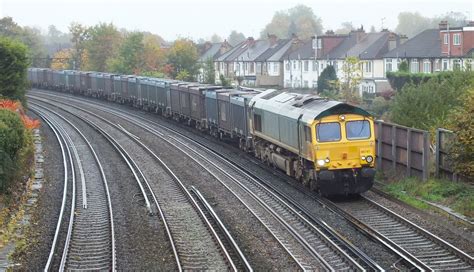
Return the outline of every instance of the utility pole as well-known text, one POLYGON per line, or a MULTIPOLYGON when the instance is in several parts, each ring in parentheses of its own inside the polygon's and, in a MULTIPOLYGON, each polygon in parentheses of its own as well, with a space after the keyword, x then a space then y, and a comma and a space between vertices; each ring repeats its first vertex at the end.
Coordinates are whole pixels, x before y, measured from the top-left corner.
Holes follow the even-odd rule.
POLYGON ((384 18, 381 18, 381 27, 383 31, 384 28, 384 22, 386 19, 386 17, 382 17, 384 18))

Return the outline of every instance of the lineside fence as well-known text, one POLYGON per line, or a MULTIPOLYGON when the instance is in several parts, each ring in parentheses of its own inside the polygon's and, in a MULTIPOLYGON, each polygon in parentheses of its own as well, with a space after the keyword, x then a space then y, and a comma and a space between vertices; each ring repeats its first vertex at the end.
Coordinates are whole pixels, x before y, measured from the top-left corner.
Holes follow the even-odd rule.
POLYGON ((435 141, 434 145, 431 144, 429 131, 411 128, 381 121, 376 121, 375 130, 377 158, 377 170, 394 173, 398 176, 412 177, 416 177, 427 180, 433 172, 436 177, 443 178, 454 181, 459 179, 452 169, 449 158, 449 146, 454 138, 454 133, 445 129, 437 129, 435 141))

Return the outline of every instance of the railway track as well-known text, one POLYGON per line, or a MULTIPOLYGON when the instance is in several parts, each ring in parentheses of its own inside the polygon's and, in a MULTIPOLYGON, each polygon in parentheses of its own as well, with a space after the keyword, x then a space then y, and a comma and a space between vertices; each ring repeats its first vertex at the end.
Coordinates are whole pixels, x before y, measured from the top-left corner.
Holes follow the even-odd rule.
MULTIPOLYGON (((105 174, 96 153, 85 136, 74 125, 54 111, 48 111, 33 104, 32 109, 40 115, 43 120, 60 135, 68 149, 72 178, 71 188, 72 188, 70 204, 71 208, 69 220, 65 219, 61 213, 57 225, 67 224, 66 236, 62 238, 65 242, 61 253, 55 241, 52 246, 45 270, 49 270, 50 266, 53 262, 54 254, 60 255, 59 270, 115 270, 115 244, 113 214, 105 174), (80 182, 76 182, 76 176, 80 178, 80 182), (84 161, 96 163, 83 164, 84 161)), ((57 231, 54 240, 57 241, 61 234, 57 231)), ((67 199, 64 199, 63 205, 65 205, 67 199)))
POLYGON ((190 190, 192 195, 208 220, 212 226, 216 233, 220 238, 230 257, 233 261, 236 270, 241 271, 247 271, 249 272, 254 271, 230 233, 220 219, 211 206, 204 197, 193 185, 190 190))
MULTIPOLYGON (((138 167, 139 162, 135 162, 122 146, 114 138, 113 134, 89 119, 67 110, 62 109, 89 124, 105 137, 122 152, 123 157, 127 158, 136 178, 139 183, 143 183, 143 196, 151 195, 157 210, 165 225, 175 257, 178 270, 200 270, 204 269, 227 270, 236 270, 235 266, 226 249, 202 210, 199 207, 183 184, 161 159, 140 141, 138 137, 128 132, 122 127, 91 113, 94 117, 107 124, 108 128, 115 128, 115 132, 127 135, 130 141, 137 143, 143 150, 140 155, 148 154, 146 161, 157 161, 161 167, 154 168, 153 179, 161 182, 149 182, 150 178, 145 175, 138 167), (204 224, 195 224, 200 221, 204 224), (216 250, 208 250, 212 247, 216 250)), ((55 104, 40 99, 41 103, 55 104)))
POLYGON ((347 213, 360 224, 376 233, 387 242, 396 246, 416 264, 421 268, 425 270, 474 270, 474 262, 472 257, 442 239, 422 228, 416 225, 390 210, 362 195, 359 200, 348 202, 340 202, 335 204, 347 213))
MULTIPOLYGON (((298 185, 290 184, 298 189, 318 202, 344 217, 358 229, 382 244, 394 254, 400 257, 400 261, 412 269, 419 270, 452 270, 450 269, 460 270, 464 269, 469 270, 473 270, 473 258, 467 254, 432 234, 418 227, 412 223, 386 209, 375 203, 364 202, 361 207, 352 213, 348 209, 352 207, 352 203, 346 203, 347 209, 343 209, 343 204, 333 202, 310 193, 298 185), (371 211, 365 214, 360 214, 361 210, 368 209, 369 206, 371 211), (384 225, 384 222, 390 222, 394 224, 391 225, 384 225), (374 219, 375 215, 379 217, 379 221, 374 219), (394 233, 388 233, 392 228, 394 233), (382 227, 377 231, 377 226, 382 227)), ((128 115, 157 126, 163 127, 166 130, 174 130, 167 126, 161 125, 146 119, 138 115, 131 114, 127 112, 128 115)), ((241 165, 237 162, 232 162, 238 167, 245 171, 245 166, 241 165)), ((124 111, 117 109, 113 109, 114 112, 123 113, 124 111)), ((199 140, 191 139, 189 140, 203 144, 199 140)), ((268 182, 266 186, 272 186, 268 182)), ((283 174, 278 173, 283 177, 283 174)))
MULTIPOLYGON (((310 255, 303 258, 302 252, 286 237, 276 233, 275 236, 289 252, 299 252, 296 254, 292 254, 303 269, 314 269, 318 264, 309 265, 308 259, 313 258, 319 260, 321 267, 328 270, 342 270, 346 269, 357 270, 383 270, 375 262, 318 219, 311 216, 306 212, 301 213, 301 209, 294 200, 291 205, 278 194, 261 185, 261 182, 250 176, 243 171, 194 140, 189 138, 203 150, 207 150, 205 155, 176 138, 171 136, 167 137, 145 124, 139 124, 145 129, 168 142, 185 153, 212 174, 251 210, 255 210, 255 205, 247 205, 256 201, 262 206, 289 231, 298 242, 310 255), (253 198, 253 202, 247 199, 241 199, 249 196, 253 198), (246 193, 238 192, 243 189, 246 193), (241 187, 236 189, 235 184, 241 187)), ((271 218, 265 218, 262 211, 253 212, 274 234, 279 231, 270 227, 276 224, 271 218)), ((115 114, 134 123, 138 122, 116 111, 115 114)), ((169 131, 169 128, 154 123, 158 126, 169 131)), ((174 136, 179 134, 173 131, 174 136)))

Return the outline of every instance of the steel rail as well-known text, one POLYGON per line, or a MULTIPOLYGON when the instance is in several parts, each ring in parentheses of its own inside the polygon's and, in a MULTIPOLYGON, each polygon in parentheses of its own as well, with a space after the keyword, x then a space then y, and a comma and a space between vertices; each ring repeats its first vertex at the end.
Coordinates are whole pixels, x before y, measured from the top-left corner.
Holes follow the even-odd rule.
MULTIPOLYGON (((172 178, 177 184, 191 204, 196 208, 196 210, 201 216, 207 225, 211 225, 205 217, 203 213, 182 182, 160 157, 159 157, 151 150, 139 140, 136 136, 131 134, 125 130, 119 125, 115 124, 96 114, 91 112, 74 106, 68 105, 69 106, 80 110, 94 116, 99 119, 122 131, 143 148, 152 156, 157 160, 164 169, 172 178)), ((228 254, 222 244, 219 238, 213 229, 209 229, 211 233, 218 243, 226 256, 226 257, 230 262, 230 266, 235 270, 235 266, 232 261, 232 260, 227 258, 228 254)), ((83 118, 67 110, 62 109, 77 117, 83 119, 83 118)), ((45 103, 52 104, 51 102, 47 101, 41 101, 45 103)), ((176 256, 178 263, 179 261, 178 254, 176 256)), ((179 264, 179 270, 181 270, 181 264, 179 264)), ((174 248, 174 244, 172 241, 173 246, 174 248)))
POLYGON ((53 240, 52 244, 44 270, 45 272, 49 271, 51 266, 56 248, 60 230, 61 224, 63 220, 64 210, 66 205, 67 197, 68 170, 66 155, 66 151, 67 152, 69 159, 71 170, 73 173, 74 168, 70 151, 63 136, 54 124, 50 122, 49 118, 34 109, 29 109, 35 113, 46 122, 53 132, 57 140, 60 145, 63 161, 64 177, 64 185, 62 202, 53 240))

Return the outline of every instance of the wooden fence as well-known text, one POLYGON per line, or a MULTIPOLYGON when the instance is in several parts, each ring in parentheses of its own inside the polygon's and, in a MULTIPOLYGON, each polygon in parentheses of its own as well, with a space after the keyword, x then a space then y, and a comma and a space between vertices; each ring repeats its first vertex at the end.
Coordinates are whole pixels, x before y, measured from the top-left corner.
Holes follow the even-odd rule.
POLYGON ((436 177, 441 178, 448 179, 456 182, 459 178, 457 174, 453 170, 451 162, 449 159, 449 146, 454 138, 454 134, 452 131, 440 128, 436 129, 436 138, 435 161, 435 171, 436 177))
POLYGON ((377 169, 387 172, 391 171, 398 175, 409 176, 415 176, 427 181, 430 171, 430 141, 429 132, 421 130, 384 122, 382 121, 376 121, 375 131, 377 150, 377 169))

